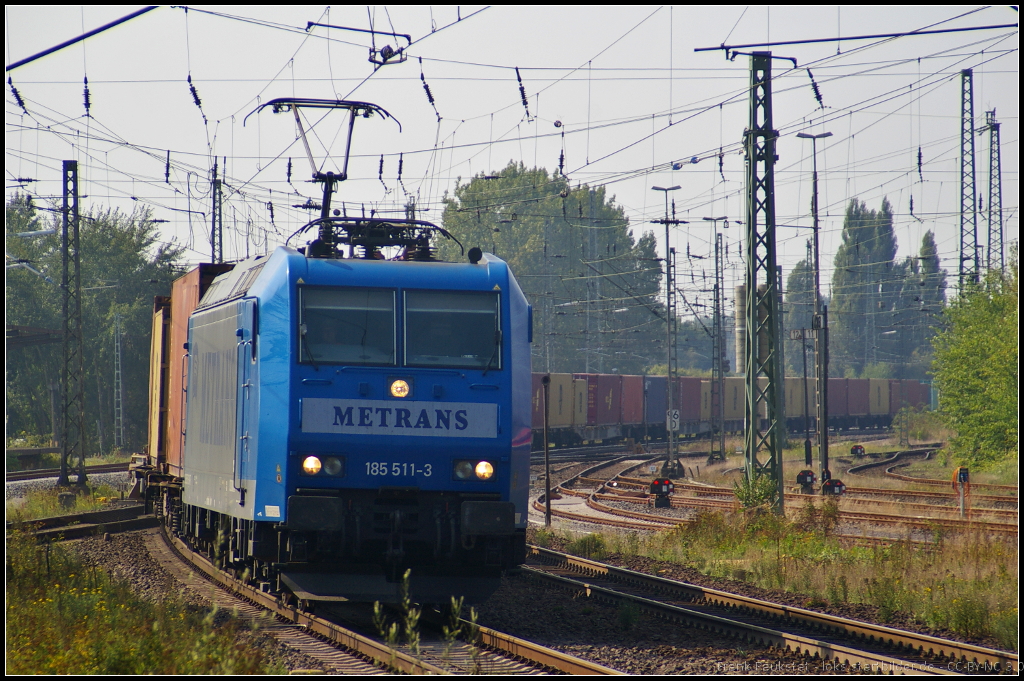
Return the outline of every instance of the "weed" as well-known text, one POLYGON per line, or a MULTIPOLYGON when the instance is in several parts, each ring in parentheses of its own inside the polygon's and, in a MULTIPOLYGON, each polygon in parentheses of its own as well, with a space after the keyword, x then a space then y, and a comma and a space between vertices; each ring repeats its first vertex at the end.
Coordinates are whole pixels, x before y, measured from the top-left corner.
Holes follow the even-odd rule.
POLYGON ((13 530, 7 543, 7 672, 15 674, 79 675, 84 674, 220 674, 225 675, 271 673, 283 670, 267 669, 262 653, 237 639, 239 630, 233 619, 222 625, 215 622, 216 612, 197 610, 175 600, 152 602, 136 597, 128 585, 86 565, 59 545, 42 551, 32 538, 13 530))
POLYGON ((878 619, 883 623, 887 623, 893 620, 895 614, 901 610, 906 599, 905 592, 899 577, 882 576, 877 578, 865 578, 864 583, 864 589, 868 602, 876 606, 878 619))
POLYGON ((630 631, 635 627, 639 620, 640 616, 640 610, 638 605, 631 601, 624 601, 619 605, 617 614, 620 626, 624 632, 630 631))
POLYGON ((551 544, 554 537, 553 531, 543 528, 537 530, 534 536, 534 543, 543 548, 548 548, 551 544))
POLYGON ((411 569, 407 569, 404 574, 400 586, 400 605, 402 613, 403 633, 405 640, 409 647, 410 651, 413 655, 418 655, 419 651, 420 635, 418 624, 421 613, 421 609, 414 606, 411 600, 409 592, 409 585, 411 574, 411 569))
POLYGON ((480 665, 479 660, 481 652, 477 645, 479 641, 480 633, 480 628, 478 624, 478 615, 475 608, 470 607, 469 619, 465 626, 465 633, 467 641, 470 645, 470 654, 472 663, 470 673, 475 675, 480 673, 480 665))
POLYGON ((757 476, 752 480, 745 475, 739 483, 734 483, 734 491, 737 499, 744 508, 770 507, 775 501, 778 493, 777 484, 767 475, 757 476))
POLYGON ((823 536, 827 537, 833 532, 840 522, 840 518, 839 501, 837 497, 825 497, 822 502, 821 515, 821 528, 823 536))
POLYGON ((462 632, 461 614, 464 601, 463 597, 456 598, 452 595, 450 605, 447 609, 447 621, 442 627, 442 631, 444 643, 444 660, 447 661, 450 655, 451 649, 462 632))
POLYGON ((567 552, 590 559, 601 560, 606 554, 607 546, 603 535, 593 533, 571 541, 566 548, 567 552))

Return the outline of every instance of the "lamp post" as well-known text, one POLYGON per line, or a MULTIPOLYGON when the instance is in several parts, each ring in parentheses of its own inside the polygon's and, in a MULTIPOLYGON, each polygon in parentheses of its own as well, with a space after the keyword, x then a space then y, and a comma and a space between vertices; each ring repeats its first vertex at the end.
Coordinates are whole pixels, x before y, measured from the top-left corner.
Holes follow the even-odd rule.
POLYGON ((816 140, 831 137, 832 132, 825 132, 816 135, 807 133, 797 133, 798 138, 811 140, 813 165, 812 182, 812 206, 814 237, 814 313, 812 326, 815 330, 817 390, 818 388, 817 420, 820 463, 820 477, 823 493, 828 489, 834 489, 834 485, 825 486, 830 479, 828 443, 828 385, 829 359, 827 311, 821 304, 820 280, 818 189, 818 178, 816 160, 816 140))
POLYGON ((725 372, 724 361, 725 346, 724 327, 724 276, 722 264, 722 235, 718 230, 717 225, 720 221, 728 229, 728 217, 704 217, 703 221, 713 222, 715 257, 714 299, 712 375, 711 388, 711 441, 708 465, 717 460, 725 462, 724 403, 724 376, 725 372))
POLYGON ((814 277, 814 314, 820 314, 820 267, 819 244, 818 182, 818 175, 816 161, 816 140, 832 136, 832 132, 827 132, 816 135, 801 132, 795 135, 799 138, 812 140, 812 162, 813 166, 812 177, 812 208, 814 239, 814 261, 813 265, 814 277))
POLYGON ((675 317, 674 288, 674 278, 672 258, 672 252, 670 248, 670 229, 671 225, 686 224, 686 222, 669 217, 668 206, 668 193, 680 189, 680 185, 667 188, 653 186, 652 190, 664 192, 665 201, 665 216, 663 220, 655 220, 654 223, 661 223, 665 225, 666 241, 666 310, 667 332, 667 394, 666 403, 667 407, 666 418, 666 459, 663 469, 663 475, 675 478, 677 465, 675 461, 675 455, 673 421, 672 417, 674 408, 673 401, 675 348, 674 343, 675 317))

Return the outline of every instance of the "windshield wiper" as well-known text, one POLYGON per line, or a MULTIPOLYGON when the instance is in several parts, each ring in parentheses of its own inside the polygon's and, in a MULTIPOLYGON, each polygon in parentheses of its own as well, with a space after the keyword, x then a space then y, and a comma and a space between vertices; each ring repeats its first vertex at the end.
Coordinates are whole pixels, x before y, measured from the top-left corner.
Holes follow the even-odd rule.
POLYGON ((308 342, 306 339, 307 328, 306 324, 300 324, 300 342, 314 368, 318 373, 319 369, 317 365, 309 347, 308 342))
POLYGON ((482 376, 485 376, 490 369, 499 352, 502 340, 502 335, 500 330, 496 328, 494 337, 495 343, 492 353, 483 371, 482 376))

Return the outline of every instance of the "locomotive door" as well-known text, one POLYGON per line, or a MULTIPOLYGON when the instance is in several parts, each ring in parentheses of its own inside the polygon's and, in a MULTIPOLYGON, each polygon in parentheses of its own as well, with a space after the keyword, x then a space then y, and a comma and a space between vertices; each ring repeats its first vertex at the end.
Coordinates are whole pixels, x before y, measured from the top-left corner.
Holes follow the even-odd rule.
POLYGON ((236 406, 236 441, 233 471, 233 487, 239 494, 238 504, 244 507, 247 493, 247 481, 254 479, 252 468, 255 449, 254 443, 256 424, 253 418, 252 410, 256 393, 255 372, 257 321, 257 301, 253 299, 245 299, 239 302, 238 311, 236 356, 238 382, 236 406))

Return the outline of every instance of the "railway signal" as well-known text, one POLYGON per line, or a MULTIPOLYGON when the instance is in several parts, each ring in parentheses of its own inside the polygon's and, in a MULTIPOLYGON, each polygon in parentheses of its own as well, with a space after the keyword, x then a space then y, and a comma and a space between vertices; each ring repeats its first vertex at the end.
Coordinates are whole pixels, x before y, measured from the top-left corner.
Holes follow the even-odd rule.
POLYGON ((654 500, 653 504, 655 508, 671 508, 671 503, 670 496, 674 491, 674 483, 671 479, 665 478, 652 480, 650 487, 650 492, 654 500))

